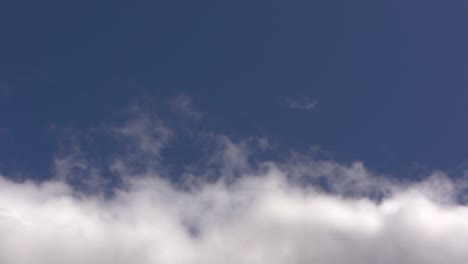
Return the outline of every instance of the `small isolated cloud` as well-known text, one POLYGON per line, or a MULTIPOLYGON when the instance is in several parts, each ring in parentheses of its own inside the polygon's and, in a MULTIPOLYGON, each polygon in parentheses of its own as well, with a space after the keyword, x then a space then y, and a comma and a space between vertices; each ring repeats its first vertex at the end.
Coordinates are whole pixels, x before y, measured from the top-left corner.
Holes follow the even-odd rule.
POLYGON ((316 109, 318 105, 318 101, 314 99, 306 98, 289 98, 287 99, 286 100, 286 104, 289 108, 299 110, 311 111, 316 109))
POLYGON ((192 105, 192 98, 189 96, 185 94, 181 94, 173 98, 169 103, 170 107, 172 111, 184 117, 194 121, 197 121, 203 118, 203 114, 196 110, 192 105))

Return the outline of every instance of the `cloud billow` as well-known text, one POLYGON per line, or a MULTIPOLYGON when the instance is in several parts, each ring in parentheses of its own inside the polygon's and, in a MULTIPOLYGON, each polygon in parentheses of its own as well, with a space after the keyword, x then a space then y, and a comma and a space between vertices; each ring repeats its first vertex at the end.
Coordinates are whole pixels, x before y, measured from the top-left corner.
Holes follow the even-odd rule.
POLYGON ((468 242, 467 208, 460 205, 442 205, 430 199, 416 188, 400 192, 378 204, 366 198, 354 199, 328 194, 312 189, 306 189, 288 182, 282 172, 272 168, 266 174, 241 178, 233 184, 228 185, 220 182, 203 185, 189 191, 178 190, 166 181, 153 175, 136 179, 127 179, 128 189, 118 191, 112 199, 105 199, 99 196, 77 197, 66 183, 48 182, 38 185, 27 183, 16 183, 3 179, 0 183, 0 263, 7 263, 144 263, 331 263, 464 263, 468 258, 464 245, 468 242))

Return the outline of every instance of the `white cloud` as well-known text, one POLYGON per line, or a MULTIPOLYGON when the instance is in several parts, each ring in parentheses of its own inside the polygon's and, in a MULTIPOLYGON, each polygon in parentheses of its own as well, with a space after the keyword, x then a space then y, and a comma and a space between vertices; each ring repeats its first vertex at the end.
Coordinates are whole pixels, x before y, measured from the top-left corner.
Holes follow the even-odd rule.
MULTIPOLYGON (((353 263, 390 263, 413 264, 466 263, 468 259, 466 248, 468 241, 468 207, 457 202, 467 184, 462 180, 457 182, 450 180, 441 172, 435 172, 427 180, 417 183, 396 182, 371 172, 360 162, 345 164, 294 153, 282 161, 265 161, 252 164, 251 155, 264 144, 253 139, 234 140, 226 136, 213 135, 217 147, 194 177, 199 180, 177 184, 169 181, 164 174, 164 160, 159 158, 144 160, 149 163, 158 162, 161 166, 148 166, 136 173, 131 168, 133 162, 125 162, 127 153, 115 159, 109 166, 121 179, 122 185, 110 196, 96 192, 87 195, 68 183, 71 177, 88 173, 95 179, 100 172, 83 152, 73 153, 58 160, 56 166, 56 178, 39 183, 27 182, 14 182, 0 175, 0 264, 17 264, 100 263, 104 264, 157 263, 165 264, 256 263, 319 263, 330 264, 353 263), (203 176, 217 174, 215 178, 203 176)), ((167 145, 174 133, 157 119, 147 115, 138 114, 113 134, 122 140, 128 151, 137 157, 149 155, 159 157, 160 150, 167 145)))
POLYGON ((318 106, 318 101, 314 99, 304 98, 298 98, 292 99, 294 98, 290 98, 286 99, 286 104, 289 108, 299 110, 311 111, 316 109, 318 106))
MULTIPOLYGON (((327 194, 314 187, 301 185, 286 176, 287 172, 270 163, 263 166, 262 172, 247 174, 232 183, 225 183, 222 179, 213 183, 204 183, 186 190, 176 188, 154 172, 138 177, 124 177, 126 185, 111 198, 106 199, 98 195, 90 196, 79 195, 63 182, 53 181, 36 184, 27 182, 16 183, 0 177, 0 263, 10 264, 101 263, 279 263, 425 263, 466 263, 468 256, 465 246, 468 242, 468 208, 454 203, 439 203, 427 194, 431 184, 415 185, 409 188, 396 188, 393 194, 379 203, 372 201, 365 197, 345 197, 339 194, 327 194)), ((364 168, 347 167, 337 164, 328 164, 335 171, 348 168, 341 177, 357 177, 364 182, 369 180, 366 176, 353 174, 366 172, 364 168)), ((314 174, 320 171, 309 171, 314 174)))

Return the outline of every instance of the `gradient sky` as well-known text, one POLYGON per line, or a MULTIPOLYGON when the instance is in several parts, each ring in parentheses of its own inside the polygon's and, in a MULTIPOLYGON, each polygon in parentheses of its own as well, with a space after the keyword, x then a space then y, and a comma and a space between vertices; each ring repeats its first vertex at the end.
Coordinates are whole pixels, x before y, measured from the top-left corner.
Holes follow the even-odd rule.
POLYGON ((203 125, 206 129, 233 135, 268 135, 286 148, 301 148, 316 145, 346 160, 364 160, 368 166, 379 171, 403 173, 417 166, 450 170, 462 166, 466 160, 468 99, 467 56, 468 37, 465 33, 468 4, 463 1, 295 1, 287 2, 269 1, 112 1, 3 1, 0 7, 0 145, 0 163, 3 170, 47 171, 47 159, 56 149, 56 139, 47 131, 50 126, 82 128, 104 121, 136 99, 149 98, 159 104, 183 92, 192 97, 197 109, 206 115, 203 125), (317 101, 317 107, 311 111, 287 108, 287 99, 317 101))

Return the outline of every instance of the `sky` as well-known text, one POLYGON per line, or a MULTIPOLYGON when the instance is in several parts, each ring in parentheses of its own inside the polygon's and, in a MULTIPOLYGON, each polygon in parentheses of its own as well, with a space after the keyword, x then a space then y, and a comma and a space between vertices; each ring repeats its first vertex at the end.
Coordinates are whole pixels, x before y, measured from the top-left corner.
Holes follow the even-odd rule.
POLYGON ((5 264, 54 263, 339 263, 467 263, 468 255, 463 248, 468 234, 466 198, 468 113, 468 37, 466 33, 468 3, 461 1, 404 0, 386 1, 256 1, 7 1, 0 2, 0 262, 5 264))

